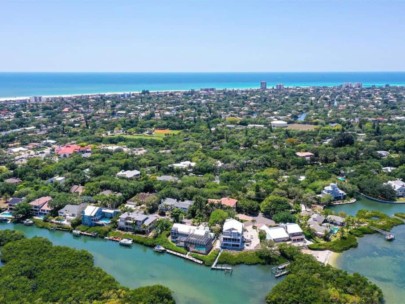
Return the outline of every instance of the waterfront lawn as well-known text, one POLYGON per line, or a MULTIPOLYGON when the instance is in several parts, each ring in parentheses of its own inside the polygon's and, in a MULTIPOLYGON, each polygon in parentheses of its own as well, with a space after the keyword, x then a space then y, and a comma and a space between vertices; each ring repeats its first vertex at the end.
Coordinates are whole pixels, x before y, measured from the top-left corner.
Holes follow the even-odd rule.
POLYGON ((329 242, 315 243, 308 246, 309 249, 314 250, 330 250, 336 252, 342 252, 351 248, 354 248, 358 246, 358 244, 357 240, 355 236, 350 234, 346 234, 348 235, 343 236, 339 239, 335 239, 335 240, 329 242))
POLYGON ((205 266, 212 266, 219 253, 219 250, 217 249, 213 249, 208 255, 204 255, 195 253, 191 253, 191 256, 202 261, 203 261, 205 266))

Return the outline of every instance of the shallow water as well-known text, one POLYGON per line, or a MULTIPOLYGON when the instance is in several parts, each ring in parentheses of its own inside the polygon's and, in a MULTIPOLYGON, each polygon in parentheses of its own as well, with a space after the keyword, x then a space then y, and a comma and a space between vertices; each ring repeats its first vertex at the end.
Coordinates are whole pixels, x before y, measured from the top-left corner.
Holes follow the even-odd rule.
MULTIPOLYGON (((335 260, 334 265, 339 268, 352 272, 357 272, 367 277, 376 284, 383 290, 385 298, 387 304, 400 304, 405 303, 405 225, 395 227, 392 231, 395 235, 395 240, 391 242, 386 241, 383 235, 377 234, 369 235, 358 239, 359 245, 357 248, 349 250, 339 255, 335 260)), ((392 216, 395 212, 405 212, 405 204, 399 205, 385 204, 372 201, 366 199, 362 199, 354 204, 332 207, 331 209, 338 212, 342 211, 352 215, 356 214, 358 210, 363 209, 378 210, 392 216)))
POLYGON ((41 236, 50 240, 53 244, 66 246, 89 251, 94 257, 96 266, 100 267, 113 276, 124 286, 135 287, 156 284, 161 284, 170 288, 174 293, 177 303, 253 303, 264 303, 265 296, 278 281, 272 276, 270 266, 239 266, 235 267, 232 275, 227 275, 220 271, 212 271, 207 267, 201 266, 167 254, 156 254, 152 249, 136 244, 129 248, 120 246, 114 242, 91 238, 83 236, 79 237, 74 237, 69 233, 57 231, 53 231, 20 225, 6 224, 0 224, 0 229, 14 229, 24 232, 27 237, 41 236))

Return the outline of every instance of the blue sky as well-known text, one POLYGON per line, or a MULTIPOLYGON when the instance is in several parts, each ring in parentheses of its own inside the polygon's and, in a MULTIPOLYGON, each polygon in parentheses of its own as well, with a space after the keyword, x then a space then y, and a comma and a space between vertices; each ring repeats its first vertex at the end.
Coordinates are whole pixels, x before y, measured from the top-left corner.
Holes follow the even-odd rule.
POLYGON ((0 71, 64 71, 159 72, 256 71, 405 71, 405 1, 387 0, 327 0, 321 1, 295 0, 69 0, 0 0, 0 71))

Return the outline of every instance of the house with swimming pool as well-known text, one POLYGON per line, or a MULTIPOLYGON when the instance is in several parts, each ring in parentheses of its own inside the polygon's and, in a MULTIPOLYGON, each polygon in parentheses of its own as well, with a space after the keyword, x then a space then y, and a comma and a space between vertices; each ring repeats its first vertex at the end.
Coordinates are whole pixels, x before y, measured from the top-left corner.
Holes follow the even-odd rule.
POLYGON ((116 210, 104 208, 92 205, 88 205, 82 212, 82 224, 90 227, 98 225, 99 226, 104 226, 110 224, 112 218, 119 214, 119 210, 116 210))
POLYGON ((209 227, 201 226, 197 227, 178 223, 175 223, 171 230, 171 241, 175 243, 177 246, 186 248, 189 251, 195 252, 203 254, 208 254, 211 250, 213 246, 214 234, 210 232, 209 227))

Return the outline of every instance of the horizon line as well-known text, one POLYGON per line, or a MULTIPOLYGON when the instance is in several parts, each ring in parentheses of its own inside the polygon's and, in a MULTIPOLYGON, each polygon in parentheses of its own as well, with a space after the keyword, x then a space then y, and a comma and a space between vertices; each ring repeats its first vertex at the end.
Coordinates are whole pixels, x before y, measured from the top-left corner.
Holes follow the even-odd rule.
POLYGON ((264 73, 262 74, 269 73, 312 73, 316 74, 325 73, 405 73, 405 70, 401 71, 402 70, 393 71, 395 70, 379 71, 362 71, 357 71, 0 71, 0 73, 8 74, 15 73, 15 74, 22 73, 84 73, 91 73, 98 74, 96 73, 125 74, 123 73, 132 74, 137 74, 135 73, 144 74, 178 74, 182 73, 187 74, 193 73, 197 74, 220 73, 226 74, 241 73, 264 73))

